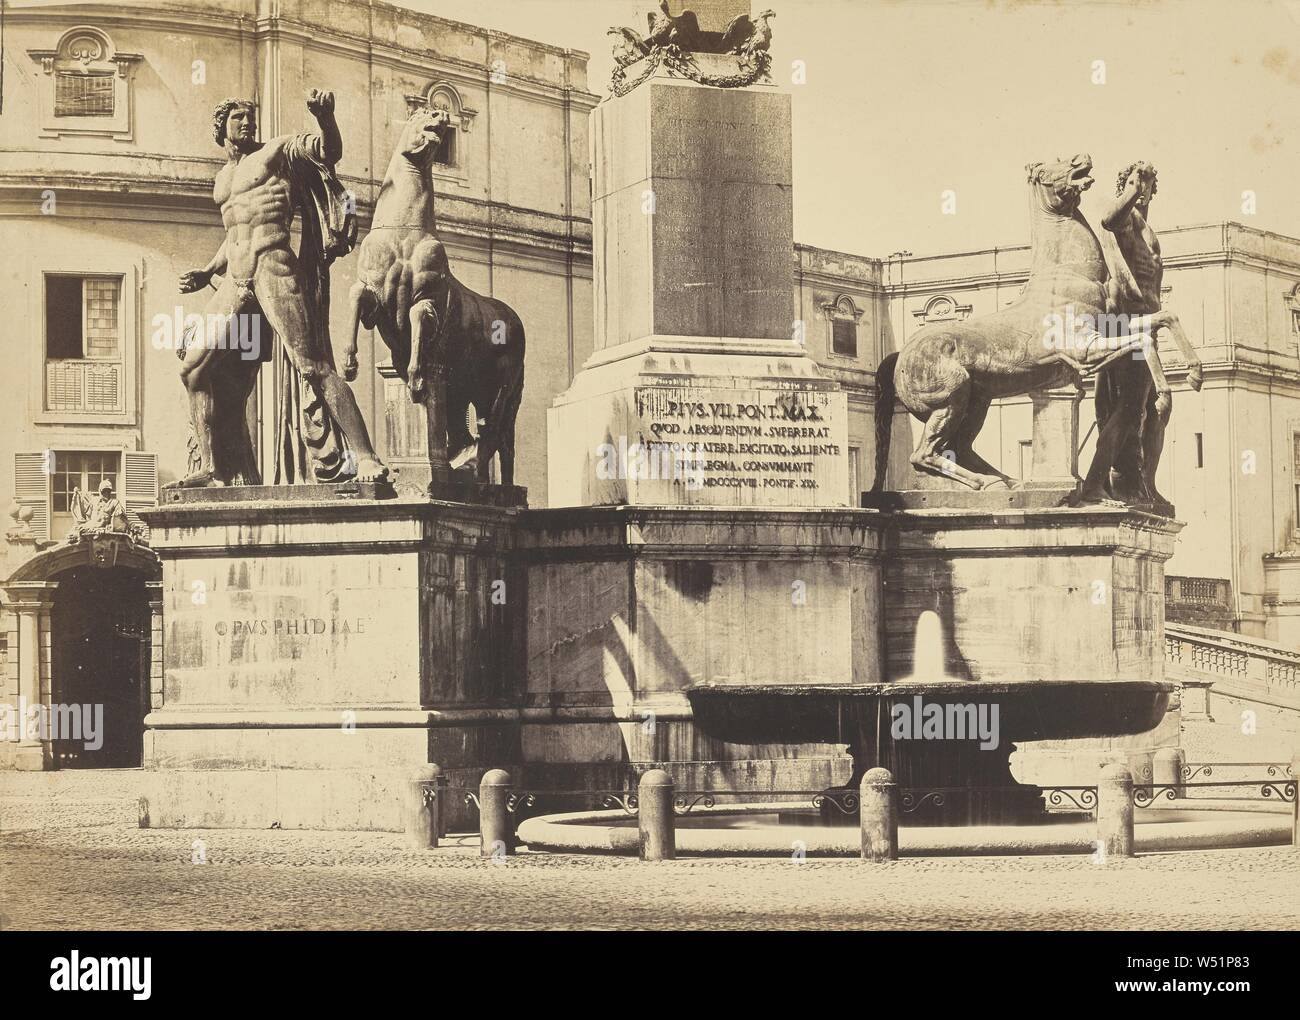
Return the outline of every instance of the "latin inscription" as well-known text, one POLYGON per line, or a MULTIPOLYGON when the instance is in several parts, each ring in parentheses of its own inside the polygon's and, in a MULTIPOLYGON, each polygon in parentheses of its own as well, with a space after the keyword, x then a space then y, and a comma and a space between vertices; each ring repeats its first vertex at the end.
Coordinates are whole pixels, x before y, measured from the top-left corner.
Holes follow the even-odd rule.
POLYGON ((689 453, 693 487, 774 490, 816 490, 825 471, 838 472, 842 448, 835 438, 828 405, 820 395, 794 391, 747 400, 678 399, 657 391, 642 391, 638 396, 638 408, 652 445, 677 447, 689 453))
POLYGON ((309 637, 343 634, 365 634, 365 618, 337 618, 289 617, 285 618, 258 618, 219 620, 214 623, 214 629, 218 635, 242 636, 261 635, 309 637))

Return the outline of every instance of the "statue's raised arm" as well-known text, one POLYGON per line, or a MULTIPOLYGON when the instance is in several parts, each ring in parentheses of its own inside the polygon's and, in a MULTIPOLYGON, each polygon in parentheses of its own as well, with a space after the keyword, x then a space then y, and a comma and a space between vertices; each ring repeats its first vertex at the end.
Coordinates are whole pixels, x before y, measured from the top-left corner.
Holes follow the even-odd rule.
POLYGON ((307 108, 317 121, 320 128, 321 150, 322 161, 331 166, 336 165, 342 157, 342 139, 334 114, 334 94, 330 91, 323 91, 312 89, 307 97, 307 108))

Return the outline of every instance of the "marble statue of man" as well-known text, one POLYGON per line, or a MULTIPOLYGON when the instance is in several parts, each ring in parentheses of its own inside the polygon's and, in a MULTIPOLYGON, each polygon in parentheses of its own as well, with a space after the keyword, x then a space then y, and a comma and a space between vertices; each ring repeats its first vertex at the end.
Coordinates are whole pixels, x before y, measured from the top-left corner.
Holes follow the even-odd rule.
MULTIPOLYGON (((1149 370, 1141 358, 1123 356, 1099 372, 1095 400, 1099 432, 1096 453, 1081 492, 1085 500, 1114 499, 1169 515, 1174 508, 1156 488, 1155 480, 1171 406, 1156 393, 1149 370)), ((1110 274, 1110 310, 1128 317, 1160 313, 1163 270, 1159 240, 1149 221, 1149 207, 1156 190, 1157 171, 1151 164, 1138 160, 1119 173, 1116 196, 1103 217, 1102 245, 1110 274)), ((1201 387, 1201 365, 1191 356, 1187 380, 1195 390, 1201 387)))
MULTIPOLYGON (((251 101, 227 100, 214 113, 214 136, 229 160, 216 177, 213 196, 221 211, 226 239, 206 267, 182 275, 181 290, 187 294, 208 285, 214 275, 225 274, 207 309, 206 321, 230 322, 227 333, 186 340, 181 374, 188 391, 196 443, 195 469, 178 483, 179 487, 248 483, 259 481, 247 430, 245 408, 259 368, 270 354, 232 341, 235 317, 258 316, 263 323, 280 338, 282 357, 294 377, 287 393, 287 412, 297 426, 305 417, 318 428, 307 437, 316 481, 329 481, 343 461, 354 462, 357 481, 382 481, 388 469, 379 461, 352 390, 335 368, 328 330, 328 266, 355 243, 355 215, 333 170, 343 152, 331 92, 311 91, 306 105, 319 124, 319 134, 282 135, 265 142, 257 141, 256 111, 251 101), (290 242, 295 212, 299 215, 303 243, 296 254, 290 242), (298 381, 308 397, 299 405, 298 381), (344 443, 354 456, 344 456, 344 443)), ((282 428, 278 430, 277 447, 290 445, 282 428)), ((348 379, 355 377, 355 363, 344 365, 348 379)), ((285 450, 277 450, 277 461, 284 461, 285 450)))

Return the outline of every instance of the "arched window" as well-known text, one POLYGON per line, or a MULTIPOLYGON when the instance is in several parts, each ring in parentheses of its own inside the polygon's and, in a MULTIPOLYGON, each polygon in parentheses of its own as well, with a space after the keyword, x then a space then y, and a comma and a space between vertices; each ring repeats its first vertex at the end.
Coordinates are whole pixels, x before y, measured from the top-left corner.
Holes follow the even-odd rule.
POLYGON ((64 32, 53 50, 28 50, 29 56, 40 65, 42 74, 38 79, 38 105, 42 137, 55 137, 68 134, 106 135, 120 140, 131 140, 130 89, 131 72, 140 55, 119 52, 106 32, 90 26, 79 26, 64 32))
POLYGON ((829 349, 833 354, 845 357, 857 357, 857 333, 858 323, 863 314, 863 309, 858 308, 852 298, 847 295, 838 295, 834 300, 822 305, 822 310, 830 325, 830 338, 829 349))
POLYGON ((435 167, 441 172, 455 176, 465 176, 463 136, 468 133, 477 112, 467 107, 455 86, 448 82, 434 82, 421 93, 406 96, 409 110, 423 108, 443 110, 449 117, 450 125, 434 158, 435 167))

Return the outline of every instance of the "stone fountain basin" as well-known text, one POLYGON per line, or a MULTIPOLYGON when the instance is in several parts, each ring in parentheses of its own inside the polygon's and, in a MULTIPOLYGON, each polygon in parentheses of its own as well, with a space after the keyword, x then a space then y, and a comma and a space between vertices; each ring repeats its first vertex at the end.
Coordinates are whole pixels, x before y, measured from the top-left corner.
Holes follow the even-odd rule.
POLYGON ((998 705, 998 726, 1003 742, 1136 735, 1157 727, 1167 710, 1174 684, 1151 681, 943 681, 859 685, 805 684, 756 685, 729 683, 700 683, 686 689, 696 723, 707 734, 723 741, 739 743, 851 743, 865 732, 888 733, 893 703, 913 704, 918 695, 924 704, 998 705))

